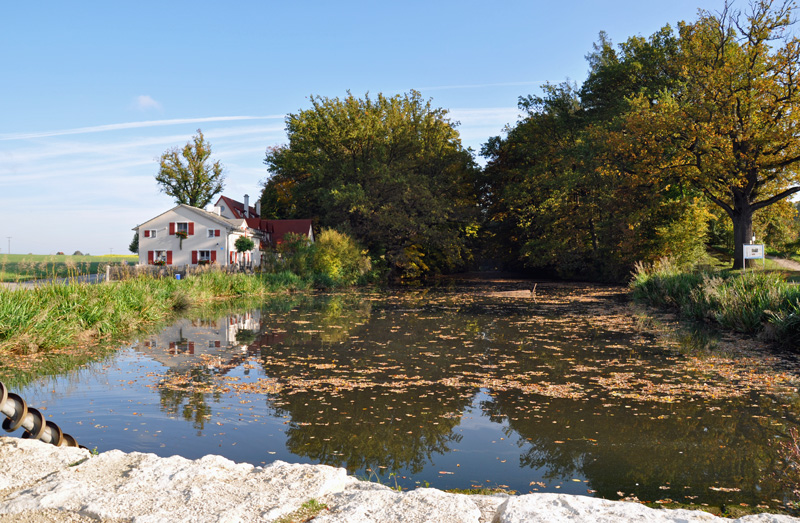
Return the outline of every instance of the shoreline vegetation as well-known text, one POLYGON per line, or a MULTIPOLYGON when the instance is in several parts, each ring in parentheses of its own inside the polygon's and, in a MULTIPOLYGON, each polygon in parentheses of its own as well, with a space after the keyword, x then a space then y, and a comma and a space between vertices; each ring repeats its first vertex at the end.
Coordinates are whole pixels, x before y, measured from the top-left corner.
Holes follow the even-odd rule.
POLYGON ((94 285, 74 282, 44 284, 31 289, 0 289, 0 352, 32 353, 56 350, 76 344, 86 346, 95 345, 103 341, 121 340, 138 332, 167 321, 177 313, 193 307, 239 299, 257 299, 276 294, 307 290, 311 288, 311 282, 287 271, 259 275, 231 274, 208 269, 181 280, 142 276, 109 284, 94 285))
POLYGON ((650 264, 637 264, 629 286, 634 300, 658 307, 677 310, 683 318, 712 324, 720 328, 755 336, 763 341, 776 343, 786 348, 800 348, 800 287, 786 281, 785 276, 778 272, 716 270, 702 267, 686 269, 671 259, 666 258, 650 264))

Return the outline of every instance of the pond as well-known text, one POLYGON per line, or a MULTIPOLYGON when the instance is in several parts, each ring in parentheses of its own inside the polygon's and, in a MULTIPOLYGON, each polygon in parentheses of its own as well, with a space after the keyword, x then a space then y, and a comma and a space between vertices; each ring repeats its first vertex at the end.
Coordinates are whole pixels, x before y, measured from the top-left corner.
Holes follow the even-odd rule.
POLYGON ((507 281, 483 281, 446 287, 387 292, 287 296, 262 307, 219 318, 187 318, 76 371, 34 382, 18 392, 85 446, 197 458, 210 453, 259 466, 275 460, 344 466, 355 476, 406 489, 424 485, 443 489, 502 488, 520 492, 559 492, 617 499, 704 504, 741 504, 779 507, 795 497, 781 482, 779 444, 798 423, 797 365, 793 360, 766 354, 756 343, 729 338, 696 338, 652 333, 651 321, 634 313, 622 287, 507 281))

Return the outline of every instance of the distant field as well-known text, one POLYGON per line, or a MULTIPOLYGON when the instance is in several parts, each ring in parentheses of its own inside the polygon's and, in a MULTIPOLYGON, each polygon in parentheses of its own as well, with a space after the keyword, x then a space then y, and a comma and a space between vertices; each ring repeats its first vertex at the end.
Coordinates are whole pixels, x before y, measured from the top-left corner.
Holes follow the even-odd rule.
POLYGON ((9 282, 25 281, 36 279, 73 276, 98 273, 103 271, 106 264, 118 264, 124 261, 130 263, 137 263, 139 256, 133 255, 74 256, 70 255, 6 255, 0 255, 0 281, 9 282))

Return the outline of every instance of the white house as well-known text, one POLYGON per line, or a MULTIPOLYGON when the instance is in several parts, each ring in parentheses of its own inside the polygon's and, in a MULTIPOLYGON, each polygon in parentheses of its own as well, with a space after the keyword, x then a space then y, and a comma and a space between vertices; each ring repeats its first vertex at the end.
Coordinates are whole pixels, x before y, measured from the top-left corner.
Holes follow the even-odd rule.
POLYGON ((202 209, 183 204, 179 205, 133 228, 139 233, 139 265, 199 265, 213 263, 221 265, 248 264, 259 265, 260 261, 262 232, 250 227, 245 219, 228 219, 215 212, 209 212, 202 209), (250 237, 254 243, 253 250, 239 254, 235 247, 235 241, 242 236, 250 237))
POLYGON ((139 233, 139 265, 198 265, 214 263, 220 265, 260 265, 262 250, 273 248, 282 242, 285 234, 292 233, 304 235, 313 243, 314 237, 311 219, 280 220, 266 220, 260 218, 260 201, 253 207, 249 207, 249 196, 244 194, 244 204, 224 196, 220 197, 211 212, 184 204, 180 204, 166 212, 141 224, 133 229, 139 233), (236 240, 243 235, 253 240, 254 248, 249 252, 238 253, 235 247, 236 240))

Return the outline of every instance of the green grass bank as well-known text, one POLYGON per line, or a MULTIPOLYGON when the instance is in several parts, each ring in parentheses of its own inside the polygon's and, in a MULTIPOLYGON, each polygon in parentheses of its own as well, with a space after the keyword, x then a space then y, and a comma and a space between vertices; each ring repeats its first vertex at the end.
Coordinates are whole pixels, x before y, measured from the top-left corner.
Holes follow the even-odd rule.
POLYGON ((656 306, 677 309, 682 316, 693 320, 709 322, 729 330, 756 335, 767 341, 777 342, 788 348, 800 349, 800 287, 786 281, 785 276, 779 272, 749 271, 744 273, 725 270, 703 269, 686 270, 669 260, 662 260, 651 265, 638 265, 630 285, 634 299, 656 306))
POLYGON ((81 283, 47 284, 30 289, 0 290, 0 352, 27 352, 48 351, 76 345, 91 345, 101 341, 120 340, 167 320, 177 312, 206 303, 221 300, 261 298, 277 293, 309 289, 310 283, 289 272, 256 275, 230 274, 218 271, 205 271, 181 280, 155 278, 144 276, 108 284, 93 285, 81 283))

